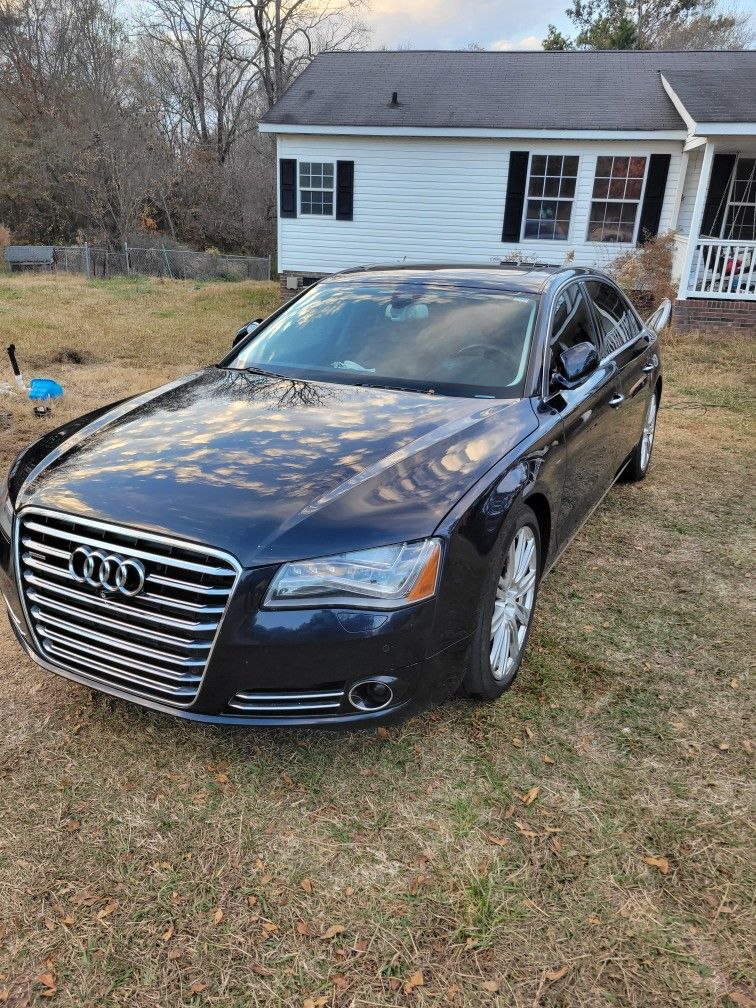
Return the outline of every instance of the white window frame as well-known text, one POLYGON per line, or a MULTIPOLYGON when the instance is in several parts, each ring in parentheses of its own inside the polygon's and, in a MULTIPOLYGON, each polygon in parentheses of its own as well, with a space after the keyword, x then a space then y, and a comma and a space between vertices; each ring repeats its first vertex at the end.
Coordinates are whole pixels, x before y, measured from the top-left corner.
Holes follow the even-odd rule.
POLYGON ((297 159, 297 207, 299 216, 317 219, 334 219, 336 211, 336 162, 329 160, 297 159), (301 168, 302 164, 326 166, 331 165, 333 182, 331 189, 320 186, 301 186, 301 168), (314 213, 307 211, 302 211, 302 202, 301 198, 303 190, 309 192, 332 193, 332 208, 331 213, 314 213))
MULTIPOLYGON (((533 242, 543 242, 548 243, 569 242, 572 234, 574 209, 577 198, 581 164, 581 157, 579 153, 566 153, 562 151, 536 151, 530 150, 529 156, 520 233, 520 242, 524 243, 533 242), (550 157, 576 157, 578 161, 575 178, 575 191, 572 197, 530 197, 529 193, 533 158, 537 156, 550 157), (570 218, 568 225, 568 232, 566 238, 552 238, 530 237, 525 235, 527 217, 528 203, 531 199, 540 201, 571 202, 570 218)), ((560 179, 565 176, 560 175, 560 179)))
POLYGON ((756 196, 754 203, 739 201, 735 201, 732 199, 737 173, 738 164, 742 160, 752 160, 756 159, 756 155, 747 155, 737 154, 729 182, 727 194, 727 199, 720 231, 720 238, 734 244, 751 241, 751 239, 746 239, 726 238, 727 223, 731 208, 736 206, 742 208, 754 206, 754 215, 756 215, 756 196))
POLYGON ((641 209, 644 201, 651 155, 647 153, 639 154, 612 153, 598 154, 594 163, 587 209, 586 244, 602 247, 631 247, 637 244, 640 223, 641 209), (637 200, 624 198, 598 197, 593 196, 599 157, 623 158, 644 157, 644 170, 640 194, 637 200), (593 202, 602 203, 637 203, 632 240, 625 242, 612 242, 590 239, 589 236, 591 228, 591 211, 593 202))

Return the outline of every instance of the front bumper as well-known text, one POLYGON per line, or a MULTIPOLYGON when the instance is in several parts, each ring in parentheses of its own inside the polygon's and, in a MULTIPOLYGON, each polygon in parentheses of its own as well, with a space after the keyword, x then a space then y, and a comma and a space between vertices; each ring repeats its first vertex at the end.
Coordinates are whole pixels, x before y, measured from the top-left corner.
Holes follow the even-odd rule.
POLYGON ((24 614, 13 572, 10 542, 0 534, 0 584, 11 625, 23 649, 40 666, 66 678, 152 710, 195 721, 234 725, 352 728, 397 722, 450 696, 462 678, 468 642, 467 638, 434 650, 435 599, 389 613, 343 609, 260 610, 259 603, 274 571, 267 567, 243 572, 231 597, 196 699, 185 707, 126 689, 54 663, 40 653, 24 614), (312 713, 288 704, 286 712, 240 713, 230 706, 238 694, 300 694, 321 689, 343 693, 337 709, 312 713), (346 698, 351 684, 374 676, 389 682, 395 697, 390 707, 377 711, 357 711, 346 698))

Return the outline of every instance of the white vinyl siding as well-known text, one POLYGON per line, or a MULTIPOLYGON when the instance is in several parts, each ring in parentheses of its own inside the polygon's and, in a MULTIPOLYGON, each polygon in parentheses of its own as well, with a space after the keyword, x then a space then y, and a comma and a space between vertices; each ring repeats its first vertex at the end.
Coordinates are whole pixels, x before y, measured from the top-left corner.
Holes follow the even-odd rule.
POLYGON ((676 230, 682 236, 689 236, 693 210, 700 178, 703 160, 703 148, 700 147, 689 152, 686 175, 684 180, 676 230))
POLYGON ((318 274, 367 263, 388 262, 460 262, 485 264, 519 255, 559 265, 569 254, 576 265, 604 265, 629 246, 586 242, 586 236, 597 157, 601 155, 646 156, 656 153, 672 154, 659 230, 668 230, 679 178, 682 144, 669 141, 551 141, 490 139, 341 136, 286 134, 278 137, 278 157, 314 162, 354 161, 354 218, 351 222, 312 216, 279 219, 279 270, 318 274), (514 243, 501 241, 510 150, 527 150, 532 154, 579 156, 577 180, 568 240, 525 240, 514 243))

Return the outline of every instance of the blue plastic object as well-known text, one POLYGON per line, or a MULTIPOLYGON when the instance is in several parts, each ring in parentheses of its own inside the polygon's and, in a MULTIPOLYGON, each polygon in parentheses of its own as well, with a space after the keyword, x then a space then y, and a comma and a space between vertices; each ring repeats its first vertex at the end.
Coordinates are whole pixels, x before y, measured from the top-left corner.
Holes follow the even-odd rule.
POLYGON ((31 380, 29 391, 29 398, 32 400, 39 400, 59 398, 64 395, 64 391, 61 385, 52 379, 40 378, 35 378, 31 380))

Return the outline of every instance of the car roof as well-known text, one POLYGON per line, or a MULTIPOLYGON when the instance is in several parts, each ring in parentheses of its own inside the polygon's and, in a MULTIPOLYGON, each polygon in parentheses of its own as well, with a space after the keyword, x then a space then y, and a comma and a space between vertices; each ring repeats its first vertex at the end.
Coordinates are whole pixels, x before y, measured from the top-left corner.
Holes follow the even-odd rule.
POLYGON ((583 268, 534 263, 520 263, 503 261, 496 264, 477 265, 469 264, 374 264, 350 268, 325 278, 330 281, 353 280, 358 274, 361 279, 382 280, 392 283, 423 282, 428 284, 536 294, 541 294, 557 279, 562 280, 570 277, 595 273, 583 268))

